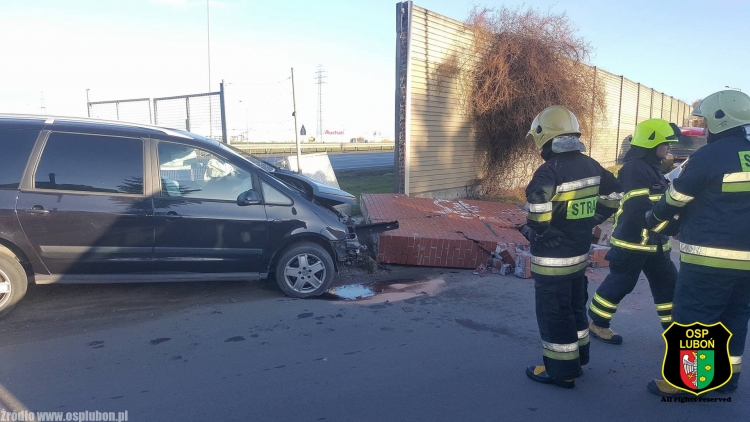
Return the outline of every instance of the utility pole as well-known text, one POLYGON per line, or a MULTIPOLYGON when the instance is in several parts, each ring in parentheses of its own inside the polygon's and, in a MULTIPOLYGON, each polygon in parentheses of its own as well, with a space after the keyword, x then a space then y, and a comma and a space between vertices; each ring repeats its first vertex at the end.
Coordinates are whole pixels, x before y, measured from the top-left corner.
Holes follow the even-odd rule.
POLYGON ((86 90, 87 104, 87 115, 90 119, 90 102, 89 93, 90 89, 87 88, 86 90))
POLYGON ((324 84, 323 79, 327 78, 324 75, 325 71, 322 69, 322 65, 320 63, 316 72, 316 76, 318 88, 318 98, 317 121, 317 130, 316 137, 318 142, 323 142, 323 132, 322 109, 322 84, 324 84))
POLYGON ((41 113, 42 115, 46 115, 47 114, 46 109, 45 100, 44 95, 42 90, 41 95, 41 113))
POLYGON ((293 106, 294 126, 295 140, 296 144, 297 156, 297 164, 298 170, 297 168, 298 173, 302 174, 301 163, 301 147, 300 142, 298 136, 297 126, 296 105, 294 78, 293 68, 291 68, 291 76, 293 95, 293 106))
MULTIPOLYGON (((208 90, 207 92, 211 93, 211 69, 210 38, 210 0, 207 0, 207 38, 208 72, 208 90)), ((213 138, 213 128, 212 109, 212 105, 211 96, 208 97, 209 107, 209 138, 213 138)), ((223 102, 223 88, 222 90, 222 94, 219 101, 223 102)), ((226 143, 225 134, 223 134, 225 144, 226 143)))

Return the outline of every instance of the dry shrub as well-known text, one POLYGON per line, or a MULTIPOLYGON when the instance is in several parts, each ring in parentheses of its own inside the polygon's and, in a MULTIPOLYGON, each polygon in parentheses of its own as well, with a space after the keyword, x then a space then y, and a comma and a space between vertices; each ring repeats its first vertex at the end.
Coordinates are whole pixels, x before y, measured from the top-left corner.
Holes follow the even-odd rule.
POLYGON ((533 9, 504 7, 499 9, 474 9, 466 22, 474 34, 473 45, 464 47, 463 57, 450 60, 442 71, 447 74, 456 74, 455 66, 461 66, 465 73, 459 80, 459 87, 466 110, 472 118, 478 143, 485 156, 481 171, 483 177, 476 186, 485 195, 501 195, 503 191, 524 185, 541 160, 533 142, 525 137, 533 118, 546 107, 557 104, 566 106, 578 117, 583 133, 582 139, 590 149, 592 127, 597 120, 602 117, 606 107, 602 87, 596 82, 594 69, 586 64, 591 52, 591 46, 576 34, 577 30, 564 13, 543 12, 533 9))

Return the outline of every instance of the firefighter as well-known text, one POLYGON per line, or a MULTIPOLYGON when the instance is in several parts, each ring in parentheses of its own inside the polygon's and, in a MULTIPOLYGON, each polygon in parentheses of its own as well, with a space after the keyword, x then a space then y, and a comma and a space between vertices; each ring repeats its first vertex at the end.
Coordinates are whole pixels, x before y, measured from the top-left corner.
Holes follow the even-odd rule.
POLYGON ((668 184, 661 171, 661 162, 668 155, 670 143, 677 142, 680 132, 677 126, 661 119, 649 119, 636 126, 631 142, 631 146, 624 159, 625 163, 618 174, 624 193, 620 207, 616 215, 610 243, 612 247, 606 257, 610 265, 610 273, 596 291, 590 304, 588 313, 591 318, 589 328, 591 336, 611 344, 622 344, 622 336, 610 330, 610 322, 623 298, 633 291, 642 270, 648 279, 660 321, 665 330, 671 323, 672 300, 677 276, 677 270, 670 257, 671 244, 667 235, 676 235, 679 229, 679 222, 672 220, 650 230, 646 229, 645 215, 667 190, 668 184))
MULTIPOLYGON (((733 372, 731 380, 718 390, 724 394, 737 390, 750 315, 750 212, 750 96, 739 91, 726 90, 709 95, 694 110, 692 114, 704 118, 708 129, 707 144, 691 155, 682 172, 663 197, 646 216, 649 227, 657 227, 679 214, 681 223, 680 244, 681 266, 675 290, 673 316, 674 322, 682 324, 722 322, 733 335, 730 340, 729 351, 733 372)), ((682 396, 681 392, 658 378, 647 385, 650 392, 661 396, 682 396)))
POLYGON ((557 105, 543 110, 534 120, 529 131, 545 162, 535 172, 526 190, 528 215, 527 222, 522 231, 530 241, 532 258, 531 272, 535 282, 536 315, 542 342, 543 365, 527 366, 526 375, 537 382, 571 388, 575 387, 574 378, 582 375, 581 366, 589 362, 589 334, 586 307, 588 295, 585 273, 590 247, 593 227, 614 213, 617 208, 614 195, 620 192, 619 181, 595 160, 583 154, 586 146, 578 139, 581 135, 577 118, 567 108, 557 105))

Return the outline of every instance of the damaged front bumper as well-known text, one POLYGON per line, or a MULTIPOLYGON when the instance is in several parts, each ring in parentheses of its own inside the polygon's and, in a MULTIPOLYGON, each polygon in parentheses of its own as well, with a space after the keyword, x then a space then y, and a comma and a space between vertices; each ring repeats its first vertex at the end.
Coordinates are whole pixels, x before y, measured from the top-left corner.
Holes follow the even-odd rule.
POLYGON ((336 258, 338 262, 342 262, 346 265, 350 265, 355 262, 363 258, 364 254, 368 247, 361 244, 358 239, 365 236, 378 234, 387 231, 399 229, 398 221, 391 222, 356 225, 347 225, 348 232, 346 240, 332 241, 332 246, 336 254, 336 258))

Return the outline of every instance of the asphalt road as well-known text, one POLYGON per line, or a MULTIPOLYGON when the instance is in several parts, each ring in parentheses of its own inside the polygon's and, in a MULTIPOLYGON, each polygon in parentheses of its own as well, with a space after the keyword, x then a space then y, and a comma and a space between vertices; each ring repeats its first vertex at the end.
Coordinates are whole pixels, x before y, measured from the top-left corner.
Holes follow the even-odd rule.
MULTIPOLYGON (((533 281, 512 277, 471 275, 471 271, 394 267, 392 271, 372 276, 354 272, 345 276, 344 283, 397 280, 389 289, 363 301, 348 301, 328 299, 296 300, 284 297, 272 283, 199 283, 142 285, 34 286, 20 307, 0 322, 0 406, 39 411, 128 411, 129 421, 500 421, 599 421, 746 420, 750 390, 747 379, 729 403, 665 403, 646 391, 647 380, 659 375, 664 346, 657 317, 647 284, 642 281, 620 306, 613 325, 626 339, 620 347, 592 341, 592 361, 572 391, 535 383, 525 377, 524 366, 541 362, 540 341, 534 315, 533 281)), ((592 295, 607 270, 591 271, 589 291, 592 295)))

